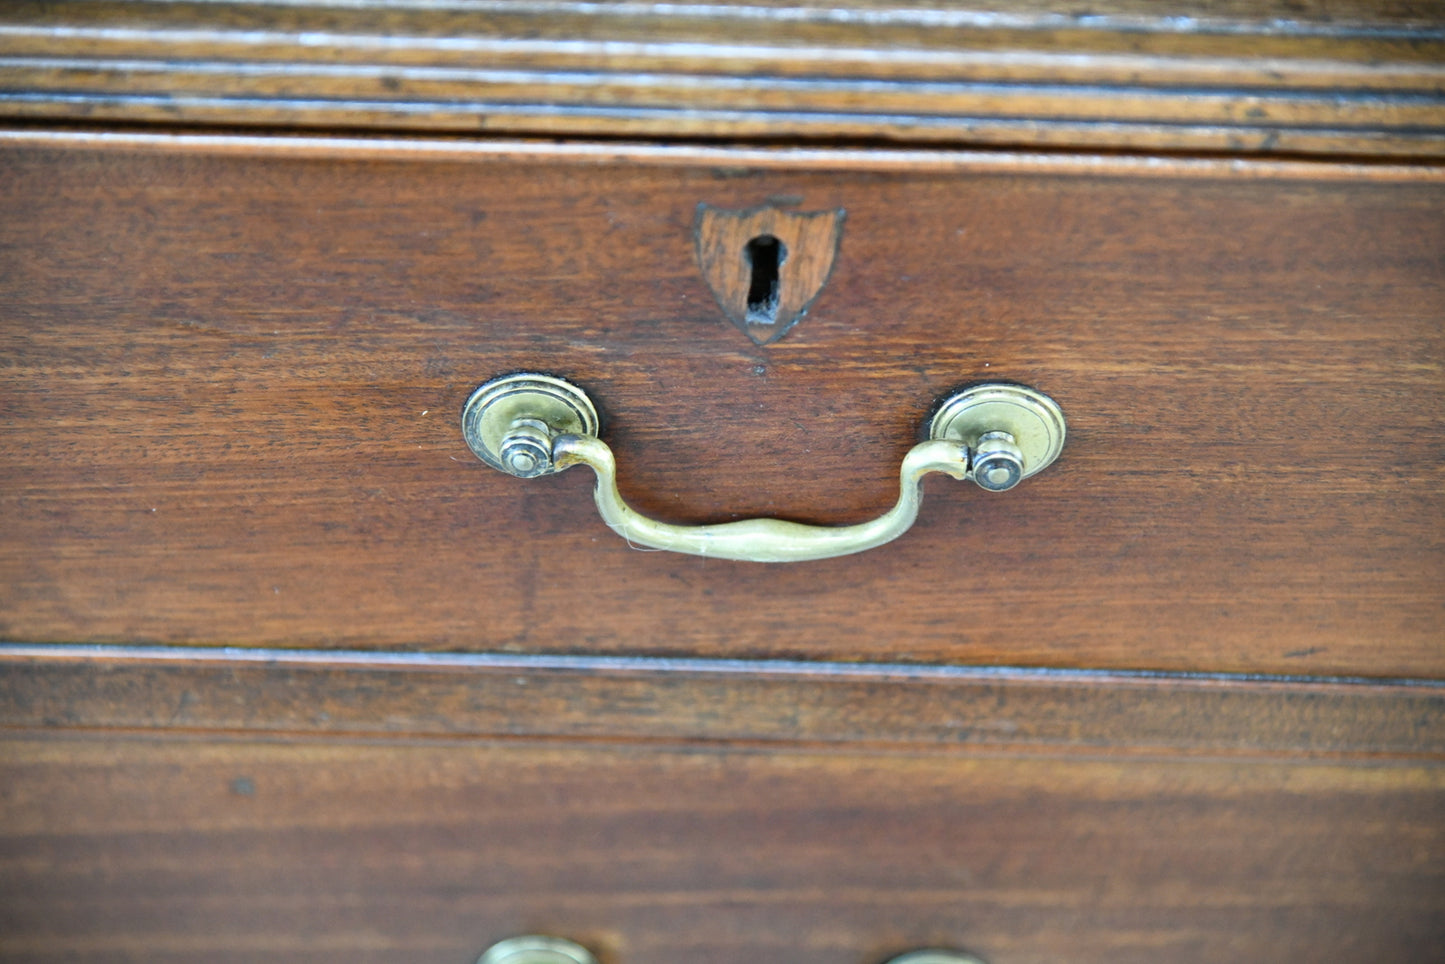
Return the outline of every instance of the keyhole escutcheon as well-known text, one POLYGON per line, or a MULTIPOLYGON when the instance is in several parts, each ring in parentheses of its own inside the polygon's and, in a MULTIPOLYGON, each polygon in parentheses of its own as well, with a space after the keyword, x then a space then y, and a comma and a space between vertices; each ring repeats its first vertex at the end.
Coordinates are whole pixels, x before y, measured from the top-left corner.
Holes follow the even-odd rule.
POLYGON ((796 325, 812 305, 828 279, 839 248, 845 212, 841 209, 804 212, 765 206, 732 212, 700 203, 694 226, 694 239, 697 262, 708 285, 727 318, 759 346, 775 343, 796 325))

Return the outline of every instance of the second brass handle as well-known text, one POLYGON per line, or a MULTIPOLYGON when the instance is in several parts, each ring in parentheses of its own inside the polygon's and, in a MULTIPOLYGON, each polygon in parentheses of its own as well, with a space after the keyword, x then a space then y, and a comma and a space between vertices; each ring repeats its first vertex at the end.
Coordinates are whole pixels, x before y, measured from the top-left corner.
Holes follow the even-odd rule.
POLYGON ((1004 491, 1050 464, 1062 449, 1066 425, 1061 410, 1048 396, 1025 387, 1006 384, 977 385, 945 399, 928 422, 928 439, 916 445, 904 456, 899 475, 899 496, 895 505, 878 518, 860 524, 835 527, 807 525, 768 517, 709 525, 679 526, 654 520, 629 508, 617 488, 615 454, 598 436, 597 410, 583 390, 560 378, 538 374, 515 374, 491 380, 472 393, 463 412, 463 435, 476 456, 499 470, 524 479, 552 473, 580 464, 589 466, 596 475, 595 501, 603 522, 632 545, 715 558, 760 562, 790 562, 828 558, 858 552, 890 542, 911 528, 920 508, 922 477, 936 472, 960 479, 971 478, 986 490, 1004 491))

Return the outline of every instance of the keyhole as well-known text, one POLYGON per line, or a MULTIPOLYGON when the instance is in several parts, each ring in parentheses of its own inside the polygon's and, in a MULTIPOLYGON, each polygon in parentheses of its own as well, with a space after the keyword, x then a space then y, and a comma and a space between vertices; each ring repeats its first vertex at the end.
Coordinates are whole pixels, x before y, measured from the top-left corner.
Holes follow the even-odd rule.
POLYGON ((749 240, 745 249, 745 255, 751 267, 751 272, 748 296, 747 322, 751 324, 772 325, 776 324, 780 298, 780 269, 787 257, 787 247, 773 235, 762 235, 749 240))

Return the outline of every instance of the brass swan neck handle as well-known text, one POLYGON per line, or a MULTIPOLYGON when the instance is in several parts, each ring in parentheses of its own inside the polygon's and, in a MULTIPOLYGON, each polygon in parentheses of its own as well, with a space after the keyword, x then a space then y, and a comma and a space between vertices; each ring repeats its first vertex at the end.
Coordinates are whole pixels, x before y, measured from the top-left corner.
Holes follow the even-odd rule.
POLYGON ((516 477, 531 478, 586 464, 596 474, 595 503, 604 522, 631 545, 721 559, 760 562, 793 562, 835 557, 874 548, 896 539, 913 525, 921 505, 921 479, 935 471, 960 480, 971 479, 988 491, 1005 491, 1055 460, 1064 443, 1065 421, 1058 405, 1042 393, 1020 386, 998 383, 973 386, 942 401, 926 428, 930 438, 914 446, 903 458, 899 474, 899 498, 894 506, 872 521, 846 526, 814 526, 767 517, 709 525, 679 526, 651 519, 628 506, 617 488, 615 454, 599 437, 596 409, 583 390, 559 378, 531 373, 504 376, 486 383, 474 392, 463 410, 463 434, 471 450, 487 464, 516 477))
POLYGON ((927 473, 940 472, 962 480, 968 473, 968 448, 952 441, 926 441, 916 446, 904 457, 900 473, 900 494, 896 504, 879 517, 860 524, 835 527, 809 525, 772 518, 754 518, 709 525, 681 526, 661 522, 639 514, 625 503, 617 488, 614 456, 608 444, 592 436, 560 435, 554 442, 554 457, 559 470, 581 463, 592 468, 598 478, 594 497, 601 517, 612 530, 634 545, 714 558, 760 562, 788 562, 814 560, 860 552, 892 541, 913 526, 921 504, 921 480, 927 473))

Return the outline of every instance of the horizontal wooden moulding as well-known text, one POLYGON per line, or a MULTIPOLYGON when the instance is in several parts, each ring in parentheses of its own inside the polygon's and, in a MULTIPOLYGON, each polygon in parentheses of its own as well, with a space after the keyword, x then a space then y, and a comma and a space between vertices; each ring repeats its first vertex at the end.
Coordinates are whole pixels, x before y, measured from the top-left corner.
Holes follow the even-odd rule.
POLYGON ((1377 755, 1435 759, 1445 756, 1445 685, 1415 683, 794 662, 584 657, 6 645, 0 648, 0 727, 172 731, 242 731, 255 734, 467 738, 540 737, 1006 749, 1069 753, 1114 751, 1235 755, 1377 755))
POLYGON ((924 8, 908 3, 776 4, 491 3, 479 6, 297 3, 16 4, 0 13, 0 117, 561 135, 693 138, 850 138, 922 143, 1329 155, 1440 156, 1445 139, 1445 34, 1429 13, 1362 3, 1343 10, 1216 4, 1165 7, 1111 3, 1077 16, 1029 5, 1009 12, 924 8))

